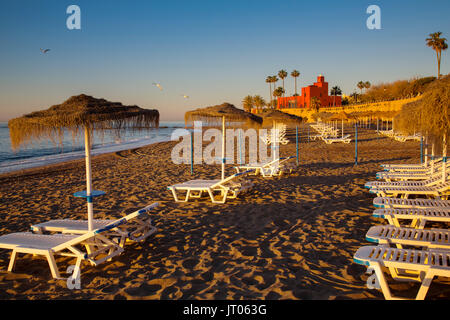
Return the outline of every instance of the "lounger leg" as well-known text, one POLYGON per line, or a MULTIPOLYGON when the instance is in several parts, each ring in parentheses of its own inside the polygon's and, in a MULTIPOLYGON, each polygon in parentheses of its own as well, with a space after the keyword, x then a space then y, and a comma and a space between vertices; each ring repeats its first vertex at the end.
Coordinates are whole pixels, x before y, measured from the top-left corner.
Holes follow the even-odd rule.
POLYGON ((191 190, 187 190, 186 197, 185 198, 185 202, 188 202, 190 196, 191 190))
POLYGON ((217 202, 215 201, 213 192, 209 187, 208 189, 208 193, 210 197, 212 202, 215 203, 217 202))
POLYGON ((172 193, 175 201, 178 202, 179 202, 175 189, 176 188, 171 188, 172 193))
POLYGON ((434 274, 427 272, 423 280, 418 293, 416 297, 416 300, 424 300, 432 281, 434 277, 434 274))
POLYGON ((221 203, 221 204, 225 203, 227 198, 228 192, 228 190, 222 190, 221 194, 222 198, 222 199, 223 200, 217 201, 217 203, 221 203))
POLYGON ((57 267, 56 262, 52 253, 48 252, 44 255, 46 255, 49 265, 53 278, 57 279, 61 278, 57 267))
POLYGON ((10 262, 8 268, 8 272, 12 272, 14 268, 18 252, 17 254, 16 250, 13 250, 11 254, 10 262))
POLYGON ((391 300, 395 299, 392 295, 389 288, 388 284, 386 280, 383 272, 379 263, 374 262, 369 265, 373 268, 377 277, 377 279, 383 294, 386 300, 391 300))

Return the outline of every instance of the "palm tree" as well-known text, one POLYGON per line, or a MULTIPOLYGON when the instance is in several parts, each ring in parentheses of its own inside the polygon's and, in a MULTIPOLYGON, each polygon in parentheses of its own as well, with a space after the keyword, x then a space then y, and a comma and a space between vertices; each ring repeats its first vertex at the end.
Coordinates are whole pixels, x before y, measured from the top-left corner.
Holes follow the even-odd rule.
POLYGON ((442 38, 440 37, 442 33, 443 32, 437 32, 429 34, 429 38, 426 39, 426 42, 427 46, 431 47, 434 51, 436 51, 438 66, 438 79, 440 79, 440 75, 441 55, 442 51, 446 50, 448 48, 448 44, 446 42, 447 38, 442 38))
POLYGON ((275 74, 274 76, 272 76, 273 89, 275 90, 275 87, 278 80, 279 80, 275 74))
POLYGON ((268 76, 265 81, 269 84, 269 89, 270 93, 269 95, 270 99, 270 103, 272 103, 273 98, 272 97, 272 85, 271 87, 272 80, 272 76, 268 76))
POLYGON ((300 75, 300 72, 296 70, 294 70, 291 72, 291 76, 294 77, 295 83, 295 96, 297 96, 297 77, 301 76, 300 75))
POLYGON ((311 100, 310 104, 311 108, 315 110, 315 112, 319 112, 320 106, 321 108, 321 103, 320 99, 316 97, 312 97, 311 100))
MULTIPOLYGON (((278 73, 279 78, 282 80, 283 86, 282 84, 283 92, 285 88, 284 84, 284 80, 288 75, 288 73, 284 70, 280 70, 278 73)), ((283 94, 284 96, 284 91, 283 94)))
POLYGON ((283 88, 281 87, 279 87, 275 89, 273 93, 274 96, 277 97, 281 97, 284 93, 285 92, 283 88))
POLYGON ((273 109, 274 105, 273 104, 277 105, 276 104, 276 103, 273 93, 276 87, 276 84, 279 79, 278 79, 276 75, 275 75, 271 77, 273 85, 272 94, 272 95, 274 99, 273 100, 275 101, 271 101, 271 106, 273 109))
POLYGON ((263 108, 266 104, 266 101, 259 95, 255 95, 253 98, 253 103, 254 107, 258 109, 259 110, 263 108))
POLYGON ((254 105, 254 101, 252 96, 250 95, 249 95, 245 97, 244 98, 242 101, 243 107, 245 111, 250 112, 254 105))
POLYGON ((358 102, 358 96, 357 92, 353 92, 350 96, 351 97, 355 100, 355 103, 358 102))
POLYGON ((361 90, 361 94, 362 96, 362 91, 365 87, 365 83, 364 81, 360 81, 357 83, 357 87, 361 90))
POLYGON ((330 94, 334 96, 333 108, 334 106, 335 108, 335 101, 336 95, 341 95, 342 93, 342 91, 339 86, 335 86, 333 87, 332 88, 330 94))
MULTIPOLYGON (((370 88, 371 87, 371 83, 368 81, 367 80, 364 84, 364 87, 366 90, 370 88)), ((367 91, 366 92, 367 94, 367 91)))

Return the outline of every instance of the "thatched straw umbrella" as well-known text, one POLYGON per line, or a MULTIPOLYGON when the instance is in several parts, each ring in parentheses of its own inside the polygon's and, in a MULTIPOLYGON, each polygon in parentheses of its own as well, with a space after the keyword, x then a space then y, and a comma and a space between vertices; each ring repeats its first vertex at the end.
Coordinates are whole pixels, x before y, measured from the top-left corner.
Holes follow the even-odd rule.
MULTIPOLYGON (((396 119, 400 122, 400 130, 410 133, 413 128, 417 128, 423 132, 428 132, 430 140, 439 147, 442 147, 443 160, 445 165, 447 153, 447 146, 450 136, 450 75, 447 76, 430 84, 425 91, 420 99, 415 102, 403 106, 402 110, 396 119)), ((443 169, 443 180, 446 181, 446 167, 444 164, 443 169)))
POLYGON ((341 120, 342 124, 342 137, 344 137, 344 121, 346 121, 355 120, 356 118, 352 115, 345 113, 347 112, 341 111, 340 113, 336 113, 331 115, 327 120, 333 121, 336 120, 341 120))
POLYGON ((268 110, 258 115, 263 118, 263 125, 270 124, 280 123, 287 124, 298 124, 302 123, 304 119, 301 117, 291 114, 287 113, 277 110, 268 110))
POLYGON ((191 123, 194 121, 200 121, 205 122, 208 124, 217 124, 222 119, 222 174, 221 172, 222 181, 225 177, 225 124, 236 125, 238 124, 252 127, 256 126, 260 126, 263 119, 253 114, 237 108, 233 104, 225 103, 219 105, 196 109, 196 110, 185 112, 185 124, 191 123))
POLYGON ((86 178, 87 188, 86 193, 81 195, 87 199, 88 213, 88 222, 89 230, 93 230, 93 207, 92 198, 98 194, 92 188, 91 161, 90 150, 93 130, 98 130, 100 131, 112 129, 119 135, 121 129, 132 128, 141 129, 145 127, 158 127, 159 123, 159 112, 156 110, 149 110, 140 108, 136 106, 125 106, 117 102, 110 102, 104 99, 99 99, 83 94, 70 98, 61 104, 53 106, 46 110, 38 111, 10 120, 8 124, 10 132, 11 143, 13 149, 17 149, 21 145, 36 139, 49 138, 53 140, 56 136, 61 144, 65 128, 74 136, 84 129, 86 162, 86 178))

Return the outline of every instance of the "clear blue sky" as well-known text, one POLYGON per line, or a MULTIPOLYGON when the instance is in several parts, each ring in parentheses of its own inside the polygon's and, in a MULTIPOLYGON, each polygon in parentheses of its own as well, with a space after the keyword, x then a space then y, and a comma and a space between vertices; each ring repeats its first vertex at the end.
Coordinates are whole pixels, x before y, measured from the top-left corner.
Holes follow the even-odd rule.
MULTIPOLYGON (((450 40, 450 0, 419 1, 415 0, 365 1, 358 0, 326 1, 204 0, 163 1, 85 0, 20 0, 8 1, 2 0, 0 14, 0 120, 5 120, 64 101, 70 96, 82 93, 148 108, 158 108, 162 120, 181 120, 188 109, 228 102, 240 107, 242 98, 248 94, 259 94, 267 99, 270 92, 264 78, 277 73, 281 69, 301 71, 298 87, 312 84, 320 73, 324 74, 330 86, 339 85, 345 94, 353 92, 358 81, 369 81, 373 84, 418 76, 436 75, 436 57, 434 52, 424 44, 428 33, 440 31, 450 40), (75 3, 81 7, 81 30, 67 30, 66 25, 66 7, 75 3), (380 5, 382 30, 370 30, 366 28, 366 8, 372 4, 380 5), (41 55, 40 48, 51 48, 49 53, 41 55), (162 83, 163 91, 153 86, 153 82, 162 83), (190 99, 183 99, 182 94, 190 95, 190 99)), ((443 55, 441 74, 450 73, 450 56, 447 50, 443 55)), ((288 95, 294 92, 293 79, 289 77, 285 84, 288 95)))

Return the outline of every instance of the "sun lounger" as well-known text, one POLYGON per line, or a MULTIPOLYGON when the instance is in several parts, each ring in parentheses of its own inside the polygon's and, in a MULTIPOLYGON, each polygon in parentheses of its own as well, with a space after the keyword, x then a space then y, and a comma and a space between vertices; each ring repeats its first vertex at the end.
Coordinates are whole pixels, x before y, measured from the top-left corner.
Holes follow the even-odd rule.
POLYGON ((368 182, 363 186, 368 189, 373 189, 387 187, 411 187, 432 186, 438 184, 442 181, 441 175, 437 175, 437 176, 431 179, 418 181, 372 181, 368 182))
POLYGON ((207 193, 213 203, 225 203, 227 199, 237 198, 240 193, 247 191, 253 187, 253 184, 249 181, 236 182, 234 180, 238 177, 253 171, 254 170, 249 170, 235 174, 222 180, 192 180, 182 183, 169 186, 167 189, 171 191, 176 202, 186 202, 193 198, 202 198, 203 193, 207 193), (178 192, 186 192, 185 199, 181 200, 179 197, 178 192), (219 192, 219 200, 215 200, 215 193, 219 192))
POLYGON ((393 173, 398 172, 398 173, 402 172, 409 173, 433 173, 430 171, 435 170, 440 170, 442 167, 443 161, 442 163, 442 158, 428 162, 428 165, 422 164, 390 164, 382 165, 384 172, 393 173))
MULTIPOLYGON (((153 226, 151 218, 147 213, 158 206, 158 203, 154 203, 144 208, 129 214, 124 217, 117 220, 93 220, 94 229, 101 229, 115 222, 117 223, 117 227, 110 229, 107 233, 103 234, 110 239, 112 239, 122 247, 128 239, 137 242, 143 241, 158 230, 153 226)), ((81 220, 61 219, 59 220, 53 220, 31 226, 32 232, 40 234, 49 233, 82 234, 88 232, 88 220, 81 220)))
POLYGON ((373 201, 374 206, 377 208, 428 208, 433 207, 439 209, 444 209, 450 207, 450 200, 430 199, 408 199, 385 197, 376 197, 373 201))
POLYGON ((379 130, 379 132, 378 130, 379 134, 385 135, 389 137, 393 137, 395 134, 395 133, 392 129, 390 130, 379 130))
POLYGON ((264 177, 268 177, 279 176, 286 172, 291 172, 296 167, 287 165, 287 161, 291 159, 296 158, 294 155, 289 157, 284 157, 274 160, 268 162, 264 164, 257 163, 237 166, 235 168, 238 173, 248 170, 253 170, 255 176, 260 174, 264 177))
POLYGON ((378 209, 374 210, 373 215, 375 217, 383 218, 387 220, 389 224, 397 227, 401 227, 400 220, 406 220, 411 221, 409 227, 420 229, 424 228, 427 222, 435 222, 450 223, 450 207, 444 208, 414 208, 392 209, 378 209))
POLYGON ((93 265, 98 265, 122 253, 123 249, 116 243, 104 236, 104 234, 124 223, 124 220, 118 220, 102 228, 87 232, 80 235, 58 234, 51 235, 43 234, 36 234, 29 232, 22 232, 9 234, 0 236, 0 248, 5 249, 12 250, 8 271, 12 272, 19 254, 23 253, 43 256, 47 259, 53 278, 62 279, 55 260, 55 256, 65 256, 77 258, 74 273, 79 272, 82 260, 87 260, 93 265))
POLYGON ((323 141, 328 144, 340 142, 342 142, 347 144, 351 142, 351 140, 350 135, 346 135, 343 137, 325 138, 323 138, 323 141))
POLYGON ((442 183, 442 182, 436 185, 427 187, 426 186, 412 187, 382 187, 374 189, 375 188, 369 189, 369 192, 375 193, 380 197, 384 197, 388 196, 397 197, 407 198, 410 196, 422 196, 446 199, 450 193, 450 181, 446 181, 448 182, 442 183))
POLYGON ((420 164, 382 164, 381 167, 383 167, 385 171, 390 171, 390 170, 394 171, 397 169, 405 169, 414 171, 423 169, 424 168, 428 168, 430 167, 432 163, 436 164, 442 161, 442 158, 436 158, 433 160, 431 160, 426 163, 425 162, 420 164))
POLYGON ((390 225, 379 225, 377 226, 372 226, 366 234, 366 240, 382 245, 394 245, 399 248, 405 246, 412 246, 421 247, 424 249, 445 249, 450 250, 450 229, 419 229, 413 228, 397 227, 390 225))
POLYGON ((415 299, 420 300, 424 300, 432 281, 435 276, 450 277, 450 251, 438 249, 421 250, 392 248, 385 246, 365 246, 358 249, 354 256, 354 262, 366 266, 374 271, 379 287, 382 291, 385 299, 406 299, 399 297, 393 296, 390 290, 384 274, 383 269, 387 268, 390 272, 392 277, 399 280, 413 280, 420 281, 421 285, 415 299), (403 273, 407 274, 399 274, 399 270, 403 273), (410 273, 409 277, 407 273, 410 273))
POLYGON ((382 179, 389 182, 394 181, 419 181, 431 179, 439 177, 443 178, 442 177, 442 170, 436 170, 432 173, 431 171, 425 172, 418 172, 420 171, 412 172, 379 172, 376 174, 376 178, 381 180, 382 179))
POLYGON ((395 135, 394 138, 397 141, 401 142, 405 142, 411 140, 420 141, 421 138, 420 135, 402 136, 404 135, 395 135))

